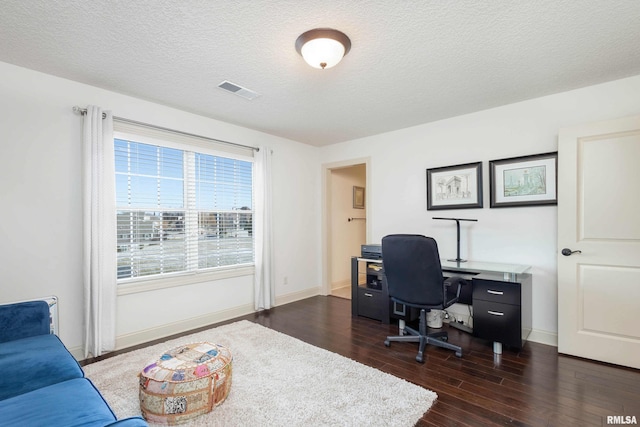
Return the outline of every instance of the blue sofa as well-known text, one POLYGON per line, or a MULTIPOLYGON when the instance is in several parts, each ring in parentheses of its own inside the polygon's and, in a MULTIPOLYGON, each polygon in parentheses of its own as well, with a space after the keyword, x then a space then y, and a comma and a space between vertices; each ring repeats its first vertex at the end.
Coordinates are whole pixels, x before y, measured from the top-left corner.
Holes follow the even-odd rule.
POLYGON ((149 426, 143 418, 137 417, 118 420, 99 392, 89 379, 85 378, 82 369, 57 336, 50 333, 49 305, 43 301, 33 301, 20 303, 0 305, 0 424, 10 426, 52 426, 70 427, 74 426, 95 427, 111 426, 130 427, 149 426))

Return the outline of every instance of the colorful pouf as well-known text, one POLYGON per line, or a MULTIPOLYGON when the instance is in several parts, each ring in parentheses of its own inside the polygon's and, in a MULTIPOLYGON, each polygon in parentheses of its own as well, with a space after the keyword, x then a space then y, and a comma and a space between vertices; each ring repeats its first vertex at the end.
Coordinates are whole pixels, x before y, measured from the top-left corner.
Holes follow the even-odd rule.
POLYGON ((148 422, 173 425, 185 422, 210 411, 225 400, 230 390, 232 377, 232 356, 230 350, 220 345, 203 342, 181 346, 168 351, 159 358, 148 363, 140 374, 140 382, 139 395, 142 414, 148 422))

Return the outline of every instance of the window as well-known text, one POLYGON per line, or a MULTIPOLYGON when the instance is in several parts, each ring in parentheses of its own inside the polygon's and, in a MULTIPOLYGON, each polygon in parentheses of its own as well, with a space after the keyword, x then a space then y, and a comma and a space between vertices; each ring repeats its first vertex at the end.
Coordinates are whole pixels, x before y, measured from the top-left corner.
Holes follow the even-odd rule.
POLYGON ((146 143, 148 138, 121 138, 116 133, 115 146, 117 237, 117 253, 118 277, 119 281, 147 277, 161 277, 174 273, 192 273, 206 270, 253 265, 254 253, 252 230, 252 187, 253 161, 213 154, 200 146, 181 148, 179 144, 146 143))

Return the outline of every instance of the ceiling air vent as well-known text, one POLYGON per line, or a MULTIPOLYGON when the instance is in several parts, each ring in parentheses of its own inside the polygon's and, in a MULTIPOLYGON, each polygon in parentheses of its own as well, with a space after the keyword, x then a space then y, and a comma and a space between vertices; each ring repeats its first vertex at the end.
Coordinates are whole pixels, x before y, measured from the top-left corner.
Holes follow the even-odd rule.
POLYGON ((224 90, 232 93, 248 100, 252 100, 261 95, 251 90, 225 80, 218 85, 218 87, 224 90))

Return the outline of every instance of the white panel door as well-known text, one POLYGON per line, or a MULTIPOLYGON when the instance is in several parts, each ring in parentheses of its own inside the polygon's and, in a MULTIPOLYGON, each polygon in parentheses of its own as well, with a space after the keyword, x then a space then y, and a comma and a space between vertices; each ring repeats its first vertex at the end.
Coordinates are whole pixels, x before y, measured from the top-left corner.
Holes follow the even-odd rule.
POLYGON ((589 124, 561 130, 559 136, 558 187, 558 350, 562 353, 640 369, 640 116, 589 124), (567 251, 580 251, 569 255, 567 251))

